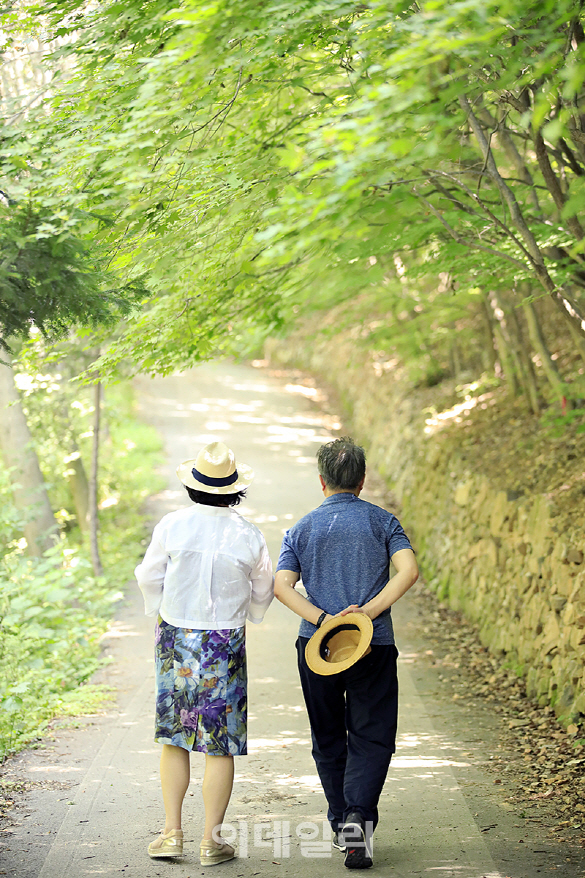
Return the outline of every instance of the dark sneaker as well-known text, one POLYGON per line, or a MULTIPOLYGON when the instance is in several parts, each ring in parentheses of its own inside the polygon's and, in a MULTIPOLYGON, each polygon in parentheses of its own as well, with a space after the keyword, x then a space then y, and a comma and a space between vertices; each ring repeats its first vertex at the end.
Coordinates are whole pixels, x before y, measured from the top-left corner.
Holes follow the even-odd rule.
POLYGON ((333 832, 332 843, 333 848, 340 851, 344 852, 346 849, 345 843, 343 839, 342 830, 337 831, 333 832))
POLYGON ((367 838, 366 831, 366 826, 363 816, 358 812, 352 812, 348 816, 341 833, 345 847, 345 857, 344 864, 347 868, 354 869, 363 869, 371 867, 373 864, 371 840, 367 838))

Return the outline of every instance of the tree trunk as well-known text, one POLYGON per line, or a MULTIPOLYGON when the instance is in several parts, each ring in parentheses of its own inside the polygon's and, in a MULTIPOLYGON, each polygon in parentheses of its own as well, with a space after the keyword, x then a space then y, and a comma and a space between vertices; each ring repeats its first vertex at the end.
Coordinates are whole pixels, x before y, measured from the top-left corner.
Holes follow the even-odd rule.
POLYGON ((486 308, 490 309, 489 313, 493 318, 492 323, 494 336, 500 359, 505 380, 513 396, 516 397, 520 394, 520 388, 516 371, 513 360, 511 347, 507 336, 504 311, 502 310, 494 293, 490 293, 486 308))
POLYGON ((485 343, 482 347, 482 358, 484 371, 496 374, 498 370, 498 359, 497 344, 494 335, 492 315, 490 312, 490 305, 485 295, 482 299, 482 307, 481 312, 485 329, 485 343))
POLYGON ((451 344, 449 352, 451 373, 454 378, 457 378, 462 371, 460 355, 458 346, 455 344, 451 344))
POLYGON ((522 330, 515 307, 509 307, 509 317, 510 323, 514 330, 512 334, 513 338, 513 345, 518 371, 523 388, 525 396, 534 414, 539 414, 541 409, 541 403, 536 376, 533 363, 530 355, 530 351, 525 342, 522 330))
POLYGON ((39 556, 57 541, 59 528, 50 504, 29 429, 22 408, 15 382, 12 368, 4 362, 0 367, 0 450, 7 467, 13 469, 12 478, 14 483, 13 490, 14 501, 17 508, 25 513, 24 535, 26 539, 28 555, 39 556))
POLYGON ((98 380, 94 387, 94 408, 93 441, 91 471, 89 491, 89 523, 91 556, 94 575, 99 577, 103 572, 99 551, 98 534, 99 523, 98 514, 98 480, 99 458, 100 430, 101 401, 102 385, 98 380))
POLYGON ((569 330, 575 344, 575 346, 580 356, 585 364, 585 339, 574 327, 570 322, 569 325, 569 330))
POLYGON ((72 441, 72 453, 67 457, 68 469, 66 474, 74 503, 79 529, 83 532, 87 532, 89 523, 89 484, 85 468, 79 451, 74 440, 72 441))
POLYGON ((523 308, 526 318, 531 343, 541 360, 543 369, 556 397, 559 399, 565 395, 566 389, 562 378, 546 344, 538 318, 536 311, 532 302, 523 302, 523 308))

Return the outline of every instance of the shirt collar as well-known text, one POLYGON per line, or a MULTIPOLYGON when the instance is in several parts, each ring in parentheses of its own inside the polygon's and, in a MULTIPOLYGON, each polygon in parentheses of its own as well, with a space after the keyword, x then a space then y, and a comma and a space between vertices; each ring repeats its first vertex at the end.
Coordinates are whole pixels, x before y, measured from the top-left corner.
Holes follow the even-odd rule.
POLYGON ((349 503, 360 499, 355 494, 348 492, 340 492, 332 495, 325 499, 321 505, 328 505, 336 503, 344 503, 351 502, 349 503))
POLYGON ((190 507, 188 507, 192 512, 213 517, 218 517, 230 515, 236 511, 231 507, 223 507, 209 506, 205 504, 194 504, 190 507))

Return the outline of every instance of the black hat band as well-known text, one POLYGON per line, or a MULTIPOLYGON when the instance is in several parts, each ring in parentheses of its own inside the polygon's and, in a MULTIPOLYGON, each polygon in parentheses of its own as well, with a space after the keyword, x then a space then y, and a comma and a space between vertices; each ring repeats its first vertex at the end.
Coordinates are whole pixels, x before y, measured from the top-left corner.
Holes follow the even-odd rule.
POLYGON ((339 624, 332 628, 322 639, 319 650, 321 658, 327 660, 330 650, 328 645, 330 640, 342 631, 353 631, 360 632, 359 626, 353 623, 347 624, 339 624))
POLYGON ((235 483, 238 479, 238 474, 237 469, 229 476, 221 478, 215 478, 207 476, 201 473, 194 467, 192 470, 192 474, 195 479, 205 485, 212 487, 224 487, 235 483))

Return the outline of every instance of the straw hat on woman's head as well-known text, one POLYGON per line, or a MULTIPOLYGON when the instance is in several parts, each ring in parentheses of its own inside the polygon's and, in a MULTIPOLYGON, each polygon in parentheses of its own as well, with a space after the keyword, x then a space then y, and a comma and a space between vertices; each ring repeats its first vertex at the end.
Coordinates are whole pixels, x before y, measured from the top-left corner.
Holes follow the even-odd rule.
POLYGON ((213 442, 203 447, 195 459, 188 460, 180 464, 176 471, 178 477, 183 484, 192 489, 214 494, 230 494, 239 492, 248 487, 254 479, 254 471, 248 466, 241 463, 237 467, 234 452, 222 442, 213 442))

